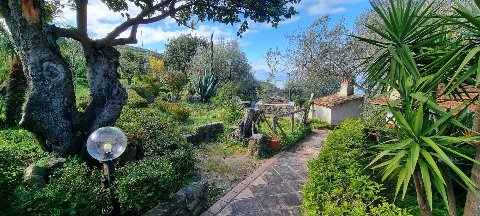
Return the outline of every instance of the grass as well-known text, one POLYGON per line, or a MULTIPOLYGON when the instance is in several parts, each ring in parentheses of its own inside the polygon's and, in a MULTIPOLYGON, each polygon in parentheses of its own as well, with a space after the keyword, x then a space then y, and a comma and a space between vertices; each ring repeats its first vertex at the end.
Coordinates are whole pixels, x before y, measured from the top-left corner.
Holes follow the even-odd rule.
MULTIPOLYGON (((290 148, 311 133, 311 128, 310 124, 303 124, 300 120, 295 120, 293 133, 291 130, 291 117, 283 117, 278 119, 277 135, 281 138, 282 142, 281 143, 281 150, 285 150, 290 148), (282 131, 283 128, 283 133, 282 131)), ((262 122, 260 128, 261 133, 262 133, 268 137, 273 137, 274 135, 272 129, 268 126, 267 122, 262 122)), ((272 126, 272 121, 268 123, 272 126)))

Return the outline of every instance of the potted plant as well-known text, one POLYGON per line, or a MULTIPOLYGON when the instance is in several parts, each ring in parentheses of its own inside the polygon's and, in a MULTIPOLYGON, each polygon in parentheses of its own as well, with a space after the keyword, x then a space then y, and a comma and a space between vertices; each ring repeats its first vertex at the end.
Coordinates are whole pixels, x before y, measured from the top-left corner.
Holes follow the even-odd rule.
POLYGON ((267 138, 267 142, 269 146, 272 150, 276 152, 280 150, 281 146, 281 138, 277 136, 275 136, 267 138))

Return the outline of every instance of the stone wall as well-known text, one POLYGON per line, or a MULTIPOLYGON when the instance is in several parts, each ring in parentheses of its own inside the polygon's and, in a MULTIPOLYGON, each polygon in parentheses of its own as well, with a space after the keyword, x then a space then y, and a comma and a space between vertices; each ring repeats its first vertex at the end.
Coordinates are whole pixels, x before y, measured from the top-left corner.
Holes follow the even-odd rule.
POLYGON ((208 194, 207 190, 208 186, 205 181, 197 181, 183 188, 176 193, 173 198, 171 202, 167 203, 161 204, 144 214, 144 216, 195 216, 199 215, 205 211, 208 206, 206 206, 208 199, 208 194))
POLYGON ((204 125, 198 126, 194 134, 190 134, 185 136, 188 142, 192 143, 193 144, 199 144, 203 142, 209 141, 216 137, 219 134, 223 132, 224 128, 223 124, 219 122, 215 122, 217 123, 212 123, 204 125))
POLYGON ((265 114, 272 115, 274 115, 286 113, 296 110, 295 106, 288 104, 259 104, 255 106, 257 107, 255 108, 263 110, 265 114))

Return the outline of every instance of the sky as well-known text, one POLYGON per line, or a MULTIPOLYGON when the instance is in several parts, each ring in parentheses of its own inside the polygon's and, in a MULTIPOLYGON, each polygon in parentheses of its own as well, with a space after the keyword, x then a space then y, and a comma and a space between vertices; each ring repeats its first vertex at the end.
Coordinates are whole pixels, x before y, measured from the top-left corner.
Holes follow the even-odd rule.
MULTIPOLYGON (((219 23, 205 22, 197 24, 194 30, 190 29, 186 27, 178 26, 174 20, 169 18, 158 22, 146 25, 141 25, 138 30, 137 38, 139 43, 133 46, 142 47, 160 52, 165 51, 165 45, 169 39, 175 38, 182 34, 191 34, 209 38, 211 33, 214 32, 214 40, 218 40, 222 39, 229 40, 233 39, 238 41, 242 49, 246 54, 253 68, 253 72, 255 77, 260 80, 265 80, 268 75, 268 68, 264 56, 269 48, 275 48, 284 49, 289 43, 285 36, 299 30, 306 29, 316 19, 325 15, 330 15, 332 24, 334 24, 343 17, 346 21, 347 27, 351 29, 357 17, 364 11, 370 7, 368 0, 303 0, 298 4, 294 5, 299 13, 288 20, 282 22, 276 29, 264 23, 250 23, 249 29, 240 37, 236 35, 239 25, 228 25, 219 23)), ((94 38, 99 38, 103 37, 119 24, 123 22, 126 18, 122 17, 120 13, 111 12, 100 0, 90 0, 88 6, 88 35, 94 38)), ((66 9, 63 14, 55 21, 61 25, 75 25, 75 11, 66 9)), ((277 86, 282 87, 286 79, 286 75, 280 75, 276 78, 277 86)), ((140 10, 132 5, 129 9, 129 13, 133 16, 139 13, 140 10)), ((127 30, 122 36, 127 37, 129 33, 127 30)))

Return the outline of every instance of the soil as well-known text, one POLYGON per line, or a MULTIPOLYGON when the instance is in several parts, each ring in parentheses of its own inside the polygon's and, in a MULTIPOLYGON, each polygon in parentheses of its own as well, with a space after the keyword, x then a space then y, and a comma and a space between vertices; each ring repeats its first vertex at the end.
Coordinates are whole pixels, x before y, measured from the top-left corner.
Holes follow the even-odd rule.
POLYGON ((197 163, 197 168, 200 172, 201 178, 207 181, 209 185, 209 205, 214 203, 234 187, 246 178, 257 169, 260 165, 264 163, 266 159, 259 159, 252 156, 248 156, 248 147, 237 144, 226 144, 218 142, 206 143, 201 145, 195 149, 197 163))

